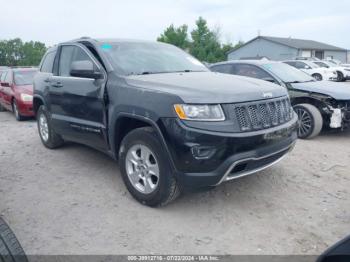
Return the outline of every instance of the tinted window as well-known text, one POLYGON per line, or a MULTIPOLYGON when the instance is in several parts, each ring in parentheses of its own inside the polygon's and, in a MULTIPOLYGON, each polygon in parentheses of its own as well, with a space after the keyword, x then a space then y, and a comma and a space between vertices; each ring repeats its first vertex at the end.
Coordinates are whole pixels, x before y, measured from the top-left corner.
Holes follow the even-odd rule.
POLYGON ((46 55, 42 64, 41 69, 40 71, 43 72, 52 73, 53 65, 55 57, 56 52, 51 52, 46 55))
POLYGON ((83 61, 88 60, 92 61, 88 54, 82 49, 80 47, 72 46, 63 46, 61 50, 61 52, 59 64, 59 75, 62 76, 70 76, 70 72, 72 63, 75 61, 83 61))
POLYGON ((270 72, 285 82, 305 82, 314 81, 314 79, 310 76, 304 72, 295 68, 284 63, 272 63, 270 64, 266 63, 268 64, 263 64, 262 67, 269 72, 270 72))
POLYGON ((266 78, 271 78, 271 76, 263 70, 257 67, 257 66, 245 64, 236 64, 234 68, 234 74, 243 76, 255 78, 259 79, 266 78))
POLYGON ((295 62, 285 61, 287 62, 283 62, 291 66, 296 67, 296 63, 295 62))
POLYGON ((326 64, 322 62, 313 62, 316 64, 321 67, 327 68, 330 67, 326 64))
POLYGON ((296 68, 301 69, 306 69, 310 68, 308 65, 302 62, 296 62, 295 65, 296 68))
POLYGON ((122 42, 118 43, 101 43, 101 49, 111 61, 117 71, 121 74, 125 75, 155 73, 164 73, 190 71, 208 71, 208 69, 200 62, 189 54, 178 48, 164 43, 142 42, 122 42))
POLYGON ((10 71, 8 71, 5 77, 4 82, 12 84, 12 72, 10 71))
POLYGON ((0 80, 1 82, 5 82, 5 78, 7 74, 7 71, 3 71, 5 72, 2 72, 1 79, 0 80))
POLYGON ((230 74, 232 74, 232 65, 228 64, 222 64, 224 65, 219 65, 211 67, 211 70, 215 72, 225 73, 230 74))
POLYGON ((15 71, 14 74, 14 81, 16 85, 32 85, 33 83, 33 79, 35 75, 38 72, 35 70, 22 70, 20 71, 15 71))
POLYGON ((62 76, 70 76, 70 70, 72 59, 73 54, 75 46, 63 46, 61 50, 60 58, 59 63, 59 75, 62 76))

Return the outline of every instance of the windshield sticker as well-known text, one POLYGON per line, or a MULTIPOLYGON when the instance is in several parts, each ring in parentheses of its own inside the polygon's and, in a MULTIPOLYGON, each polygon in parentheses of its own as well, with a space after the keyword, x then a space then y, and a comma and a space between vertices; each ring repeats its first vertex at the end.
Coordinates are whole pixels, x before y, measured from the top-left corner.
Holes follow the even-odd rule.
POLYGON ((202 66, 202 64, 197 60, 193 58, 188 56, 188 57, 185 58, 188 60, 192 63, 196 65, 202 66))
POLYGON ((112 49, 112 45, 105 43, 101 45, 101 48, 105 50, 109 50, 112 49))

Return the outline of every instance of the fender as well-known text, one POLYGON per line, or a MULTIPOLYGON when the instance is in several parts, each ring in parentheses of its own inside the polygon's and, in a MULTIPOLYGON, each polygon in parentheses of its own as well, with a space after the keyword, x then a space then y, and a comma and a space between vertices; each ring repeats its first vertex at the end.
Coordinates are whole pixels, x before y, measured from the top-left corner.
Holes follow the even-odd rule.
POLYGON ((35 115, 36 115, 38 108, 34 101, 36 100, 34 99, 39 99, 46 108, 47 106, 45 100, 41 95, 35 94, 34 93, 33 100, 33 108, 35 115))
POLYGON ((153 127, 160 139, 161 144, 163 145, 170 160, 170 165, 171 163, 172 170, 176 172, 177 170, 170 152, 163 135, 161 130, 155 121, 149 118, 142 116, 124 112, 120 112, 122 113, 118 113, 111 123, 114 123, 111 125, 110 123, 109 135, 108 133, 110 143, 110 147, 113 153, 115 159, 118 159, 118 156, 119 148, 116 148, 115 143, 116 138, 115 134, 116 130, 115 129, 116 125, 115 124, 120 118, 125 117, 131 118, 142 121, 148 124, 153 127))

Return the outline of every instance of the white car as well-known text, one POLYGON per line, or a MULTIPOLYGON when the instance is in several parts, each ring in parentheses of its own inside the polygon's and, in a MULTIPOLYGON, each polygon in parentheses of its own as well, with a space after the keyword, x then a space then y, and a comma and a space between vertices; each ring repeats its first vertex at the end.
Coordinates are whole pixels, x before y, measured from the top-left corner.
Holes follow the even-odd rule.
POLYGON ((328 61, 313 61, 313 63, 321 67, 325 68, 329 68, 335 70, 336 70, 338 78, 337 81, 343 81, 350 80, 350 68, 345 67, 341 65, 336 65, 328 61))
POLYGON ((322 68, 317 65, 313 63, 315 61, 299 60, 288 60, 290 61, 285 61, 283 62, 294 67, 308 74, 313 77, 318 81, 325 80, 337 80, 337 73, 334 69, 326 68, 322 68))

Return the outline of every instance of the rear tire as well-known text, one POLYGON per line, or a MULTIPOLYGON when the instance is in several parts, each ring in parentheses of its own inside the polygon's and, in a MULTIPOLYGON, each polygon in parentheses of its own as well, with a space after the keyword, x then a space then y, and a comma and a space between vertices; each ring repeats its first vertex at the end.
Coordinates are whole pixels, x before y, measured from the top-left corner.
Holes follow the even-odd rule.
POLYGON ((341 82, 344 81, 344 76, 342 72, 338 71, 337 72, 337 82, 341 82))
POLYGON ((11 262, 28 262, 27 258, 19 242, 16 237, 12 231, 3 219, 0 218, 0 261, 11 262))
POLYGON ((320 81, 324 80, 323 79, 321 74, 316 73, 311 76, 314 78, 316 79, 314 80, 320 81))
POLYGON ((13 112, 15 115, 16 120, 18 121, 22 121, 26 118, 22 116, 21 115, 19 111, 17 102, 14 98, 13 100, 12 105, 13 112))
POLYGON ((299 121, 298 136, 299 138, 304 139, 310 139, 320 134, 321 131, 323 126, 323 119, 321 113, 318 108, 310 104, 298 104, 294 106, 294 109, 298 116, 299 121))
POLYGON ((0 104, 0 112, 2 112, 6 111, 4 107, 0 104))
POLYGON ((53 128, 51 123, 51 119, 44 105, 41 105, 38 110, 36 117, 37 121, 39 135, 44 146, 50 149, 54 149, 59 147, 63 145, 64 141, 61 136, 56 133, 53 128))
POLYGON ((163 145, 160 143, 159 138, 155 131, 149 127, 145 127, 143 128, 139 128, 129 132, 122 141, 119 152, 119 165, 123 180, 129 192, 136 200, 145 205, 153 207, 166 205, 177 198, 180 193, 180 189, 173 173, 167 153, 164 149, 163 145))

